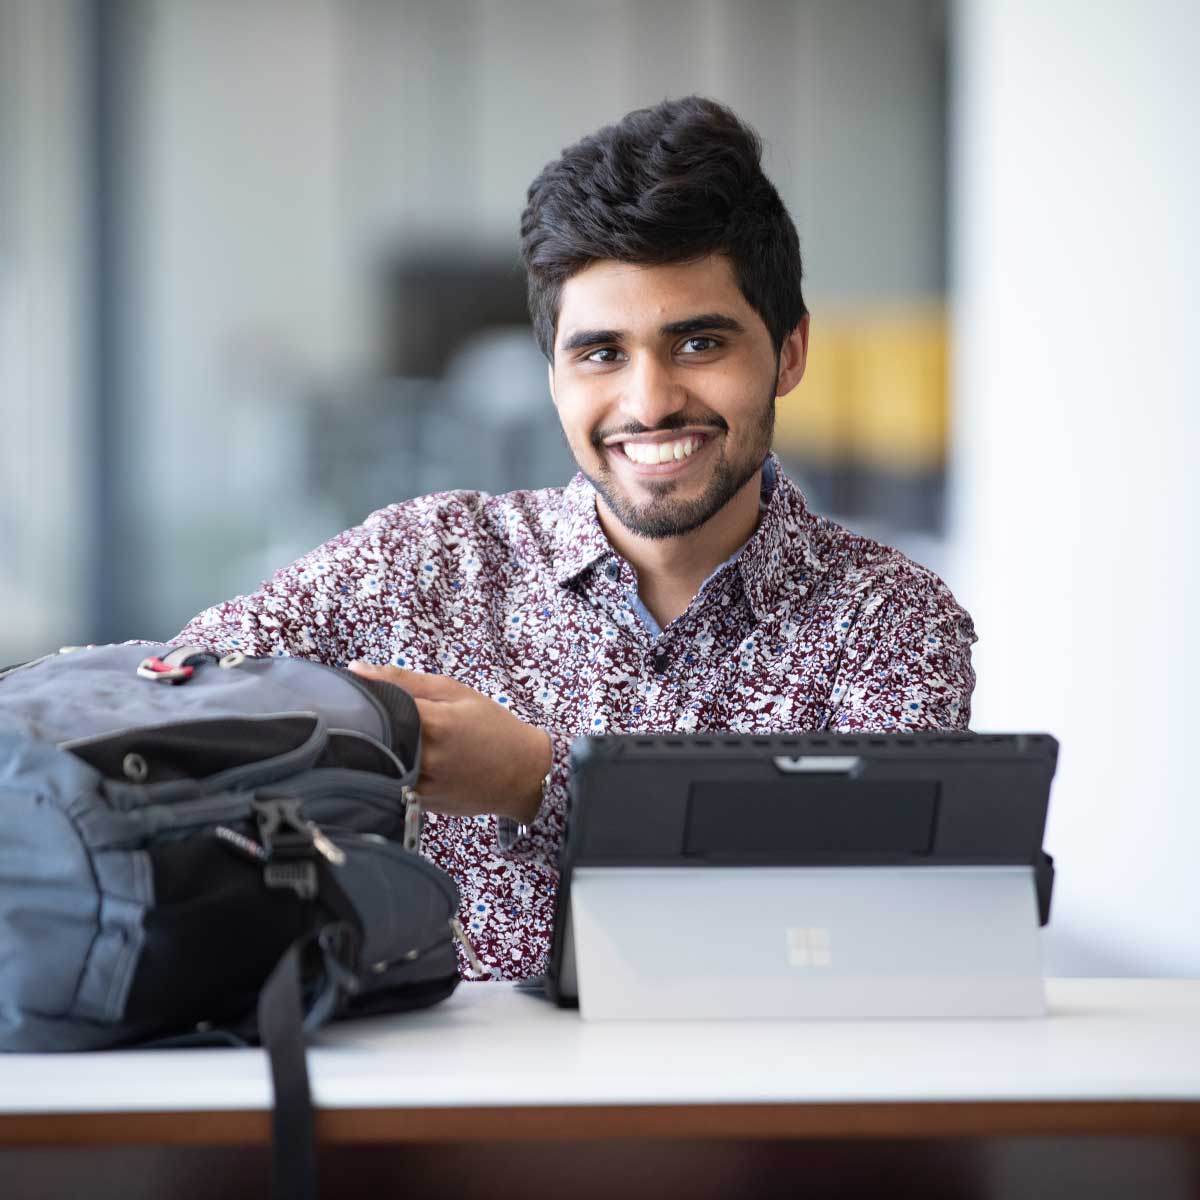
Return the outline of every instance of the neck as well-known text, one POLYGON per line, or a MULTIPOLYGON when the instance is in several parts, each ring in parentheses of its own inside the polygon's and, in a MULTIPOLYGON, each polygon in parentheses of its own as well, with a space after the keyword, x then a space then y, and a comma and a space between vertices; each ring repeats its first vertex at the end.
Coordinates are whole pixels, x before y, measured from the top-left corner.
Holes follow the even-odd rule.
POLYGON ((597 513, 602 529, 613 548, 634 567, 638 575, 640 599, 663 629, 687 608, 706 578, 750 538, 758 525, 762 479, 761 469, 715 514, 701 526, 687 534, 676 537, 653 539, 632 532, 619 522, 601 497, 597 496, 597 513))

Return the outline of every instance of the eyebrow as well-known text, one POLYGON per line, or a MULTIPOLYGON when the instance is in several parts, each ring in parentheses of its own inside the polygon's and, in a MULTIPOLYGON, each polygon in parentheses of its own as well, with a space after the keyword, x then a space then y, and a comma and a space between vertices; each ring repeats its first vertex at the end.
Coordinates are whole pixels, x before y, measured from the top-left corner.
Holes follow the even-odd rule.
POLYGON ((580 330, 567 337, 562 344, 562 349, 568 351, 603 344, 623 341, 623 336, 620 331, 612 330, 580 330))
POLYGON ((660 333, 664 336, 679 336, 708 331, 723 331, 735 333, 744 333, 744 326, 733 317, 718 313, 706 313, 661 326, 660 333))
MULTIPOLYGON (((660 326, 659 334, 665 337, 676 337, 708 331, 723 331, 740 334, 744 332, 744 326, 733 317, 719 313, 704 313, 660 326)), ((567 351, 605 344, 623 342, 626 336, 623 331, 608 329, 577 330, 562 342, 562 350, 567 351)))

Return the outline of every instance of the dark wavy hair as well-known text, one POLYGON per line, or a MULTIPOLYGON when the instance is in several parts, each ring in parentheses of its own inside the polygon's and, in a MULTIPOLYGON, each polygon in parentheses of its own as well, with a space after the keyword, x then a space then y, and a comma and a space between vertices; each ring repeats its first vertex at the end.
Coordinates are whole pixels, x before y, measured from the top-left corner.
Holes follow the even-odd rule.
POLYGON ((718 252, 728 256, 745 299, 763 319, 777 351, 807 312, 801 289, 802 268, 798 236, 786 208, 761 167, 762 142, 729 108, 708 98, 690 96, 632 112, 564 150, 531 184, 521 222, 521 251, 528 278, 529 309, 538 346, 552 362, 562 285, 571 275, 598 260, 614 260, 639 265, 661 265, 693 261, 718 252))

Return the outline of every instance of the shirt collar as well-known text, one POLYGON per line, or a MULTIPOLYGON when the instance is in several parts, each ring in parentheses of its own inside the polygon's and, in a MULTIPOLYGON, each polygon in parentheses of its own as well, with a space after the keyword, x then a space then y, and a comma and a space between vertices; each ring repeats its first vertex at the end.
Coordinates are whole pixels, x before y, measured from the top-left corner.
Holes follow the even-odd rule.
POLYGON ((596 510, 596 490, 583 473, 577 473, 563 492, 563 520, 559 528, 558 549, 554 566, 554 579, 557 584, 566 585, 599 560, 615 553, 600 525, 596 510))
MULTIPOLYGON (((800 491, 784 473, 773 453, 763 463, 763 508, 757 529, 735 557, 747 597, 757 620, 762 620, 785 596, 805 594, 813 576, 826 569, 814 546, 815 521, 800 491)), ((581 472, 577 474, 563 491, 564 508, 554 572, 555 583, 564 586, 600 560, 616 553, 602 530, 596 511, 596 490, 581 472)))
POLYGON ((816 519, 809 510, 801 492, 782 470, 775 456, 770 454, 764 464, 764 499, 766 503, 757 528, 736 559, 746 596, 757 620, 761 621, 785 599, 801 597, 809 591, 814 577, 827 569, 816 547, 816 519))

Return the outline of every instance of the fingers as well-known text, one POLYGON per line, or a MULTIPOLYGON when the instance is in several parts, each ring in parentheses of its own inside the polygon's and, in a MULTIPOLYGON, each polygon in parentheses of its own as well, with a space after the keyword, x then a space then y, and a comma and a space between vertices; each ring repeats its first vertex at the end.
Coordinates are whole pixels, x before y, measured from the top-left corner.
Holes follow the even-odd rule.
POLYGON ((448 700, 456 698, 465 686, 447 676, 422 673, 391 666, 380 666, 356 660, 349 664, 348 668, 352 673, 389 682, 401 687, 414 696, 432 700, 448 700))
POLYGON ((349 670, 363 677, 390 682, 403 688, 413 696, 422 728, 421 768, 416 788, 429 811, 464 816, 495 812, 508 814, 534 812, 540 800, 540 784, 550 760, 550 739, 546 733, 522 722, 508 707, 449 677, 354 661, 349 670))
POLYGON ((422 738, 421 768, 416 786, 423 805, 428 811, 455 813, 455 807, 452 802, 448 804, 444 793, 448 784, 447 769, 453 760, 447 758, 443 741, 446 728, 443 722, 447 710, 444 703, 423 698, 415 698, 414 702, 421 722, 422 738))

